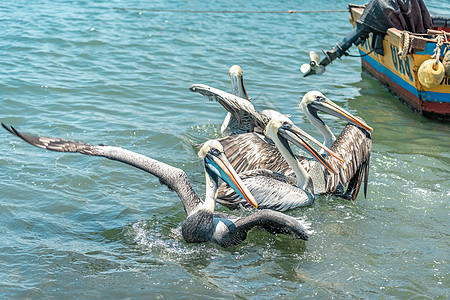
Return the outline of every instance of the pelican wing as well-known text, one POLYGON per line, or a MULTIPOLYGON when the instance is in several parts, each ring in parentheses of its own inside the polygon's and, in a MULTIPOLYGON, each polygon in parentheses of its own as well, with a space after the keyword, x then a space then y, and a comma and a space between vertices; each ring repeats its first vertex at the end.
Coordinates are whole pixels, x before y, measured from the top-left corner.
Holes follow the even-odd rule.
POLYGON ((363 129, 349 123, 343 130, 334 143, 331 150, 336 152, 344 161, 344 163, 340 163, 336 158, 328 156, 327 159, 333 167, 335 167, 339 174, 328 174, 326 191, 334 193, 339 185, 346 186, 348 185, 346 195, 354 200, 359 192, 360 186, 364 176, 364 192, 366 196, 368 178, 369 166, 372 141, 370 133, 363 129))
MULTIPOLYGON (((258 203, 258 208, 266 208, 280 211, 309 205, 314 202, 314 196, 300 189, 296 185, 296 179, 292 177, 287 177, 281 174, 268 170, 264 170, 258 169, 245 172, 238 174, 244 183, 249 189, 258 203)), ((231 209, 236 209, 242 206, 249 207, 228 185, 222 184, 219 188, 217 202, 231 209)))
POLYGON ((310 224, 285 214, 280 212, 268 209, 264 209, 254 213, 252 215, 238 219, 234 223, 236 227, 236 232, 246 232, 257 226, 260 227, 273 234, 291 234, 296 239, 308 240, 309 236, 313 232, 308 229, 310 224))
POLYGON ((200 93, 208 98, 212 101, 216 100, 218 102, 236 119, 242 128, 244 120, 252 120, 251 124, 247 125, 252 128, 248 128, 247 132, 252 132, 255 126, 259 126, 264 129, 267 122, 266 122, 262 116, 258 113, 251 102, 247 100, 229 93, 223 91, 209 86, 201 84, 193 84, 190 88, 191 91, 200 93))
POLYGON ((267 209, 263 209, 245 217, 237 217, 217 212, 216 212, 214 216, 216 226, 212 240, 223 247, 227 247, 239 244, 246 239, 248 231, 254 228, 261 228, 272 234, 290 234, 295 239, 299 239, 308 240, 309 236, 314 232, 310 228, 310 223, 304 221, 285 214, 284 213, 267 209))
POLYGON ((219 139, 224 149, 225 154, 232 165, 238 173, 250 170, 259 169, 267 169, 284 174, 291 169, 274 144, 270 144, 263 140, 263 137, 255 133, 248 133, 246 134, 235 135, 219 139))
MULTIPOLYGON (((331 149, 333 151, 345 161, 343 163, 329 154, 326 159, 338 173, 334 174, 329 173, 320 165, 315 160, 301 156, 296 155, 297 160, 314 179, 315 192, 319 194, 328 193, 336 193, 339 186, 348 186, 345 197, 355 199, 358 194, 363 179, 364 177, 364 190, 366 195, 367 187, 370 155, 372 142, 370 135, 367 131, 356 126, 348 124, 341 133, 333 145, 331 149)), ((225 154, 234 168, 240 173, 251 170, 260 169, 267 169, 290 177, 294 175, 293 171, 277 149, 274 144, 268 143, 262 139, 260 135, 253 133, 244 134, 231 136, 219 139, 224 149, 225 154)))
POLYGON ((184 205, 186 211, 188 215, 196 209, 201 200, 195 192, 192 187, 187 176, 184 171, 148 157, 119 147, 107 146, 102 144, 98 145, 91 145, 83 142, 79 142, 57 138, 42 137, 18 132, 14 127, 9 127, 2 123, 2 126, 11 133, 19 137, 34 146, 54 151, 63 152, 75 152, 87 155, 104 157, 113 160, 119 161, 140 169, 153 175, 159 178, 160 182, 176 192, 180 197, 184 205))
MULTIPOLYGON (((288 176, 295 176, 294 172, 273 143, 268 143, 261 135, 254 133, 249 133, 245 134, 235 135, 219 139, 224 149, 225 154, 232 165, 238 173, 256 169, 267 169, 288 176)), ((308 173, 317 162, 313 159, 307 158, 303 156, 295 155, 302 167, 304 167, 308 173)))

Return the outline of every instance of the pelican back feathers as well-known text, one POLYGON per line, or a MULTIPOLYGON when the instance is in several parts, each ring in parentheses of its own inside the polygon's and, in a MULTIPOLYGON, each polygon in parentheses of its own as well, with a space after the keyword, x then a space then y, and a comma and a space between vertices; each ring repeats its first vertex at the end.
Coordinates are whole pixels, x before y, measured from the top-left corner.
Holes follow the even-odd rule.
POLYGON ((223 147, 225 154, 232 165, 238 173, 256 169, 267 169, 285 175, 294 176, 294 173, 286 161, 273 143, 267 143, 264 136, 254 133, 246 133, 248 134, 235 135, 219 139, 219 140, 223 147))

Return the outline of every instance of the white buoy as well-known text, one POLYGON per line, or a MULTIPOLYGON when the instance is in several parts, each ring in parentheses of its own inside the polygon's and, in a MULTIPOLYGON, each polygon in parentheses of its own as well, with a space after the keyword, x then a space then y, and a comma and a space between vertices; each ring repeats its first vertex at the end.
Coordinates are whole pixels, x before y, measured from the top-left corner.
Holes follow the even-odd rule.
POLYGON ((436 59, 428 59, 423 62, 419 68, 418 73, 418 77, 419 81, 424 87, 429 88, 433 88, 438 86, 442 81, 444 77, 445 73, 444 66, 439 60, 436 65, 436 59))

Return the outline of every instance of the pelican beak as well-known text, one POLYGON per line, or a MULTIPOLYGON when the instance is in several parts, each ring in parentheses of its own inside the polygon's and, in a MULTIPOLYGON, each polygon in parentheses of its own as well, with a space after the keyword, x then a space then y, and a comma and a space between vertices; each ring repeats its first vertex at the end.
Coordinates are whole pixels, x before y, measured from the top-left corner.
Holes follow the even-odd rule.
POLYGON ((222 152, 217 151, 217 149, 212 149, 216 151, 210 151, 206 154, 205 159, 205 166, 214 173, 227 183, 231 188, 244 199, 249 202, 249 204, 255 208, 259 207, 255 199, 242 180, 222 152))
POLYGON ((250 101, 250 97, 249 97, 247 92, 245 88, 244 82, 243 81, 243 77, 241 77, 241 83, 243 92, 243 96, 244 95, 246 99, 250 101))
POLYGON ((306 138, 323 149, 328 153, 337 159, 342 163, 345 161, 337 154, 333 151, 331 150, 320 142, 298 127, 294 125, 293 125, 291 130, 297 135, 301 135, 302 137, 306 138))
MULTIPOLYGON (((295 126, 288 124, 283 124, 283 126, 279 128, 279 133, 285 138, 290 141, 294 144, 308 152, 328 170, 336 175, 336 172, 332 166, 326 161, 324 157, 307 142, 305 140, 302 136, 310 136, 302 130, 295 126)), ((335 158, 336 157, 342 161, 336 154, 335 158)), ((330 149, 330 154, 333 153, 330 149)), ((317 142, 318 143, 321 145, 321 143, 317 142)), ((323 147, 327 148, 322 145, 323 147)))
POLYGON ((360 127, 370 132, 373 132, 373 128, 366 124, 361 118, 357 118, 327 98, 325 97, 321 97, 315 101, 310 103, 314 108, 323 112, 337 117, 350 123, 360 127))

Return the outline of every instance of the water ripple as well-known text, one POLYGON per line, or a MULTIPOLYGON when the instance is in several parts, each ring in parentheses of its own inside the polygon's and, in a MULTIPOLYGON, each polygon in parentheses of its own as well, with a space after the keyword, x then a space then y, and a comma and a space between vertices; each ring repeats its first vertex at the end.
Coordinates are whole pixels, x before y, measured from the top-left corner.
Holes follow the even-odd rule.
MULTIPOLYGON (((210 243, 198 245, 184 243, 178 229, 185 215, 178 196, 160 184, 153 176, 114 161, 74 154, 49 152, 34 148, 4 131, 0 131, 0 185, 2 192, 0 211, 2 242, 0 249, 0 290, 8 298, 116 298, 276 298, 326 298, 445 297, 449 232, 443 222, 448 219, 448 202, 450 187, 448 179, 450 130, 447 124, 425 119, 397 100, 372 77, 361 72, 359 59, 347 57, 329 66, 323 76, 302 78, 298 67, 308 59, 310 49, 330 48, 349 31, 348 14, 182 14, 112 9, 125 4, 118 1, 44 1, 39 2, 7 1, 0 9, 2 14, 0 48, 0 121, 12 125, 25 132, 117 146, 141 153, 183 169, 200 195, 205 193, 203 168, 193 145, 218 137, 225 112, 218 104, 187 90, 192 83, 203 83, 225 90, 231 88, 227 71, 233 63, 243 66, 247 90, 258 109, 272 108, 291 115, 293 120, 316 137, 321 137, 297 108, 304 92, 315 88, 352 113, 364 118, 374 129, 368 196, 360 195, 354 203, 331 196, 319 196, 311 207, 289 212, 292 216, 306 218, 316 233, 306 242, 253 230, 243 244, 225 249, 210 243)), ((173 9, 242 10, 339 9, 347 7, 347 1, 298 1, 273 4, 267 1, 227 2, 170 2, 157 0, 151 3, 127 2, 130 7, 173 9)), ((450 5, 441 1, 431 0, 426 3, 433 13, 445 13, 450 5)), ((346 123, 333 117, 322 116, 332 131, 338 134, 346 123)))

